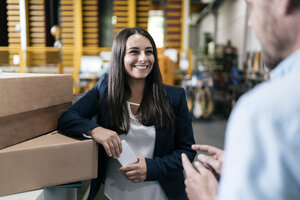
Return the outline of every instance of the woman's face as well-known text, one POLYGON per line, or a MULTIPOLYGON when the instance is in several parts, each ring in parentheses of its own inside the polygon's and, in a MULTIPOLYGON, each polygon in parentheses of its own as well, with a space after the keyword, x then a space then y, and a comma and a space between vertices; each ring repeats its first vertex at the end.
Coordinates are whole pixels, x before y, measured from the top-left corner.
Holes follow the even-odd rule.
POLYGON ((136 80, 143 80, 149 75, 153 68, 154 60, 153 48, 149 40, 145 36, 137 34, 133 34, 135 35, 132 35, 127 39, 124 60, 124 67, 129 79, 136 80))

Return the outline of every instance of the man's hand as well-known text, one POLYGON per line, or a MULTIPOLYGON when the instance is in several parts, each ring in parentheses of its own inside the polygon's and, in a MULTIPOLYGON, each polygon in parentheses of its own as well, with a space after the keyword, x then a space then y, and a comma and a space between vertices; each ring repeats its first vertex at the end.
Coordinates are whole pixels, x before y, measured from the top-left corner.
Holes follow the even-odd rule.
POLYGON ((192 145, 192 149, 196 151, 201 151, 210 154, 210 156, 205 155, 203 154, 199 154, 198 156, 198 160, 203 163, 203 165, 209 169, 211 169, 219 175, 221 175, 221 171, 224 158, 224 151, 215 147, 208 145, 202 145, 194 144, 196 145, 192 145))
POLYGON ((190 200, 212 200, 216 198, 218 187, 218 183, 212 172, 205 168, 202 164, 197 161, 195 163, 195 169, 185 154, 182 154, 182 162, 184 169, 186 177, 185 182, 187 195, 190 200))
POLYGON ((146 162, 144 157, 138 156, 137 157, 138 161, 137 163, 125 166, 124 166, 119 169, 128 180, 130 180, 135 183, 142 182, 146 179, 147 173, 147 167, 146 162))
POLYGON ((122 144, 120 139, 117 133, 114 131, 100 127, 97 127, 87 132, 88 134, 92 136, 92 137, 95 141, 103 146, 108 156, 111 157, 115 158, 120 157, 121 151, 122 153, 122 144))

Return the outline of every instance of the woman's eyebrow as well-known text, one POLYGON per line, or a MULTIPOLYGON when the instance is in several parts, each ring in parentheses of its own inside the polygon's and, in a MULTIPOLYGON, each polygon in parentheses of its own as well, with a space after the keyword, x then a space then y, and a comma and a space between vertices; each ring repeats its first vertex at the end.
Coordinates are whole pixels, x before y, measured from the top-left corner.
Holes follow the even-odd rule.
MULTIPOLYGON (((127 50, 134 49, 140 49, 137 47, 131 47, 127 48, 127 50)), ((153 47, 147 47, 144 49, 153 49, 153 47)))
POLYGON ((128 50, 133 49, 140 49, 137 47, 131 47, 127 48, 128 50))

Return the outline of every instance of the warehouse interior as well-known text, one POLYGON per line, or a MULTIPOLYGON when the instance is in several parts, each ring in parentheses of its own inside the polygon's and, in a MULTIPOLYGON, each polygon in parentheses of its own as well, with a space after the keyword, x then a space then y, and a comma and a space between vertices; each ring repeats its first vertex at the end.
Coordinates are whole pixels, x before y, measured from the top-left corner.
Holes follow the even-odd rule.
MULTIPOLYGON (((120 30, 127 27, 141 27, 148 31, 153 37, 158 48, 158 57, 163 83, 184 88, 186 93, 188 108, 193 121, 194 136, 196 143, 213 145, 222 148, 224 143, 226 124, 231 111, 239 97, 258 84, 268 79, 269 71, 264 66, 261 60, 261 48, 252 30, 248 25, 248 21, 250 14, 249 8, 244 0, 2 0, 0 4, 0 83, 2 74, 19 73, 28 73, 34 75, 69 75, 68 83, 63 82, 54 87, 66 86, 69 90, 68 99, 60 103, 74 103, 79 99, 98 82, 100 76, 108 72, 113 39, 120 30)), ((89 183, 86 179, 67 187, 72 188, 72 199, 86 199, 89 183)), ((41 189, 35 186, 36 188, 5 191, 0 190, 0 199, 14 199, 13 195, 23 195, 30 190, 41 189)), ((27 92, 38 86, 33 82, 24 82, 29 87, 27 92)), ((53 192, 53 187, 47 190, 50 197, 53 192)), ((96 199, 106 199, 103 195, 99 194, 96 199)), ((6 116, 7 112, 0 115, 0 117, 6 116)))

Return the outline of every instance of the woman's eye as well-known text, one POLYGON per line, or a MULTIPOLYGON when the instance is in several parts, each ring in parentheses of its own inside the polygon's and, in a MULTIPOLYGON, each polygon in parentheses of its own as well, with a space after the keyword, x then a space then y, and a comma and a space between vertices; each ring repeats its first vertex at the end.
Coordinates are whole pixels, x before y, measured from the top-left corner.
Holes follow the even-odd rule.
POLYGON ((146 53, 149 54, 153 54, 153 51, 151 50, 147 50, 146 53))
POLYGON ((133 50, 128 53, 136 54, 139 52, 137 50, 133 50))

